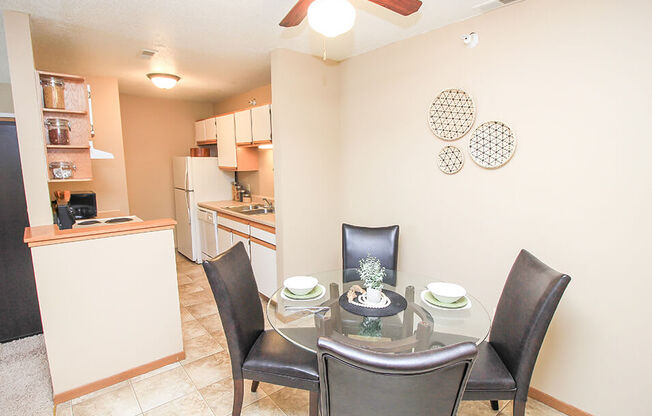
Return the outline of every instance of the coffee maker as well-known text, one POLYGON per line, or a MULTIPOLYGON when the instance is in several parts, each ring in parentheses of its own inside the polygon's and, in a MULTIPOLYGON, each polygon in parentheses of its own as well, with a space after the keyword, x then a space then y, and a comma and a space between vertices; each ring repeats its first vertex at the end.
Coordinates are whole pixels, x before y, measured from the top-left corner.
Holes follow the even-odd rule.
POLYGON ((75 222, 75 217, 73 209, 70 207, 69 203, 71 195, 69 191, 55 191, 54 194, 56 200, 53 203, 54 216, 59 229, 71 229, 75 222))

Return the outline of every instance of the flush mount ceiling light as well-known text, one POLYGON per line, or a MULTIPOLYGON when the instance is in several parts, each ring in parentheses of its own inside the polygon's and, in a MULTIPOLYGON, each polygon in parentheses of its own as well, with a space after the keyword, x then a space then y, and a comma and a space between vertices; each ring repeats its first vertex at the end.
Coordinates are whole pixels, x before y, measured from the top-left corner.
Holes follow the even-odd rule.
POLYGON ((146 75, 152 82, 156 87, 163 89, 170 89, 174 87, 180 79, 180 77, 176 75, 163 73, 150 73, 146 75))
POLYGON ((335 37, 347 32, 353 27, 356 16, 356 12, 353 6, 346 0, 316 0, 308 7, 307 16, 310 27, 317 32, 327 37, 335 37))

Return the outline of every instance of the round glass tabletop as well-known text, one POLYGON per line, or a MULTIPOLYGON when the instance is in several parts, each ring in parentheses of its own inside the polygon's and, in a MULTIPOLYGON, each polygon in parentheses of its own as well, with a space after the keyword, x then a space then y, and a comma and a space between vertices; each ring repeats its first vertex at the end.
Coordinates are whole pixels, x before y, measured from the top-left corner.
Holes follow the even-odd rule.
POLYGON ((311 275, 319 280, 321 293, 315 298, 307 300, 290 299, 282 287, 272 295, 267 306, 267 317, 274 330, 291 342, 307 350, 316 352, 317 339, 321 336, 328 336, 353 345, 377 351, 400 353, 432 349, 467 341, 479 344, 487 337, 491 323, 489 315, 483 305, 474 297, 467 293, 466 297, 468 301, 465 306, 454 309, 441 308, 427 301, 427 284, 436 280, 429 277, 411 273, 387 271, 387 278, 393 285, 385 284, 383 289, 394 291, 406 298, 408 306, 404 311, 385 317, 369 317, 351 313, 340 306, 339 299, 341 295, 347 293, 350 287, 356 284, 362 286, 356 269, 341 269, 311 275))

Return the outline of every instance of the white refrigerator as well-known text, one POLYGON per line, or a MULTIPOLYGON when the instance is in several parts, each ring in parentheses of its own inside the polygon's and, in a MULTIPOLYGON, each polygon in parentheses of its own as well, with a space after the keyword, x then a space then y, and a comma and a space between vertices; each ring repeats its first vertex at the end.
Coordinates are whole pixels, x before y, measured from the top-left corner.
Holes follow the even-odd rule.
POLYGON ((218 166, 218 157, 173 157, 173 180, 176 217, 176 236, 177 250, 189 259, 197 263, 202 262, 200 228, 198 217, 198 203, 202 202, 222 200, 230 200, 232 196, 231 191, 231 184, 234 180, 234 173, 220 170, 218 166))

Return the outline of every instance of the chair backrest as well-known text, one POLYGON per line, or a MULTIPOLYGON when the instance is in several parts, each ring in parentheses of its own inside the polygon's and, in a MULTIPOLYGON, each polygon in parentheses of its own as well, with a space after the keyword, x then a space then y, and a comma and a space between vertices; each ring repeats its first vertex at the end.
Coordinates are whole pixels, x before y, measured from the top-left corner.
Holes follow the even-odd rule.
POLYGON ((322 416, 369 415, 451 416, 456 414, 474 360, 477 354, 477 347, 472 343, 463 343, 434 350, 407 354, 393 354, 381 353, 364 350, 326 338, 319 338, 318 343, 318 352, 322 416))
MULTIPOLYGON (((399 229, 398 225, 374 228, 362 227, 346 224, 342 224, 342 245, 343 267, 345 269, 358 268, 360 260, 370 254, 380 260, 382 266, 386 268, 388 272, 397 271, 398 257, 398 249, 399 229)), ((395 273, 388 273, 384 282, 395 286, 396 282, 395 273)))
POLYGON ((242 379, 242 366, 251 348, 264 329, 264 317, 256 283, 249 259, 243 244, 240 242, 211 261, 204 261, 203 266, 212 290, 218 309, 226 337, 231 359, 233 379, 242 379))
POLYGON ((543 263, 526 250, 521 250, 509 274, 497 307, 490 334, 490 342, 516 381, 518 400, 526 400, 530 381, 539 351, 551 320, 562 296, 571 279, 568 275, 557 272, 543 263))

